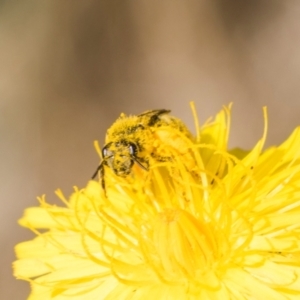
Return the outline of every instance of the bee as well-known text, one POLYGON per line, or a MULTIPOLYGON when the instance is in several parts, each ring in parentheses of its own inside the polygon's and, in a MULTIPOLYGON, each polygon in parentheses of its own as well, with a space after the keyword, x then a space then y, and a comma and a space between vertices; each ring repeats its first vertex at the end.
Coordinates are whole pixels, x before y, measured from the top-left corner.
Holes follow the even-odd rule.
POLYGON ((161 109, 159 110, 151 110, 135 116, 127 116, 123 113, 108 130, 106 136, 105 145, 102 149, 102 160, 92 177, 93 180, 99 172, 102 180, 102 185, 105 189, 104 175, 105 167, 109 167, 117 176, 126 177, 132 173, 132 169, 135 164, 147 171, 151 160, 161 162, 170 160, 170 155, 165 149, 164 144, 167 143, 175 148, 179 146, 175 136, 170 136, 170 132, 161 128, 170 127, 176 131, 191 139, 192 135, 181 120, 169 115, 171 110, 161 109))

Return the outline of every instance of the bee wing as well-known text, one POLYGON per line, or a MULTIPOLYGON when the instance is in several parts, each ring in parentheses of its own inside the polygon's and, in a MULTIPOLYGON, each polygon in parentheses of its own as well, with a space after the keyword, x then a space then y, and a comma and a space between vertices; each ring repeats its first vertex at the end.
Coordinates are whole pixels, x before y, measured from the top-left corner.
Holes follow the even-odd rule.
POLYGON ((149 126, 152 126, 156 124, 160 119, 160 116, 166 114, 170 113, 172 111, 170 110, 163 109, 160 109, 156 110, 150 110, 143 113, 137 116, 140 117, 144 117, 149 118, 147 122, 148 127, 149 126))
POLYGON ((140 117, 141 116, 147 116, 151 117, 154 116, 158 116, 162 114, 166 114, 171 112, 171 110, 162 109, 159 109, 155 110, 150 110, 146 111, 141 114, 137 115, 140 117))

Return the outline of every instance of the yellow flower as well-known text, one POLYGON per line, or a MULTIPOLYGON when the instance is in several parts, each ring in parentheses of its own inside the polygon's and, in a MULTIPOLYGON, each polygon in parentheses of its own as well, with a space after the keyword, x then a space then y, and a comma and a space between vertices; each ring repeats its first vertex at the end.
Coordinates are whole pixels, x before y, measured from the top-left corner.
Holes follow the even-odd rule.
POLYGON ((266 135, 266 127, 263 137, 250 152, 227 151, 230 114, 229 108, 224 108, 212 122, 208 122, 200 128, 196 121, 197 133, 193 142, 182 134, 181 141, 186 148, 185 155, 172 155, 173 148, 164 145, 173 160, 151 165, 149 171, 134 168, 134 176, 126 178, 117 177, 108 167, 105 172, 106 192, 97 181, 90 181, 85 189, 75 191, 69 200, 65 199, 61 192, 56 191, 66 207, 59 207, 46 203, 44 197, 40 198, 40 206, 27 209, 19 224, 34 231, 38 236, 32 240, 16 245, 17 260, 14 264, 14 273, 17 278, 30 281, 32 288, 29 300, 106 299, 227 299, 300 299, 300 127, 281 145, 262 151, 266 135))

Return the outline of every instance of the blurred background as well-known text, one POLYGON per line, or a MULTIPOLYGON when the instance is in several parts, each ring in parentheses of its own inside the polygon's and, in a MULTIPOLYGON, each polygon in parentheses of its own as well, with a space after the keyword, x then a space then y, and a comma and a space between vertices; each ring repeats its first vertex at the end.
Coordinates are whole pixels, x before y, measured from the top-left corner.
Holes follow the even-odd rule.
POLYGON ((61 187, 67 196, 71 193, 73 184, 83 188, 97 166, 99 159, 93 148, 93 140, 98 139, 102 144, 106 130, 121 112, 136 114, 149 109, 163 108, 171 109, 174 115, 180 117, 193 129, 193 122, 188 102, 194 99, 201 122, 219 111, 224 104, 233 103, 230 145, 251 148, 261 136, 263 129, 262 106, 268 105, 269 118, 268 145, 281 143, 300 122, 300 0, 254 0, 250 1, 228 0, 166 0, 162 1, 86 0, 82 1, 62 0, 0 0, 0 174, 1 178, 0 243, 0 299, 26 299, 29 292, 28 284, 12 278, 11 264, 15 257, 13 248, 16 243, 31 238, 32 234, 16 225, 25 207, 37 205, 36 196, 46 193, 49 203, 57 202, 53 190, 61 187))

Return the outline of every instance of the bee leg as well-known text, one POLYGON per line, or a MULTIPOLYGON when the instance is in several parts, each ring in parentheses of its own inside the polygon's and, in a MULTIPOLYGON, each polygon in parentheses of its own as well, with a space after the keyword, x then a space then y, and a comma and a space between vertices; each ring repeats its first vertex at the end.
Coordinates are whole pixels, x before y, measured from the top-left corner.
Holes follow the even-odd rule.
POLYGON ((151 156, 156 160, 160 162, 165 162, 172 161, 172 158, 167 156, 159 156, 153 153, 151 153, 151 156))
POLYGON ((103 165, 100 169, 101 184, 102 187, 104 191, 104 192, 106 196, 105 181, 104 167, 103 165))

